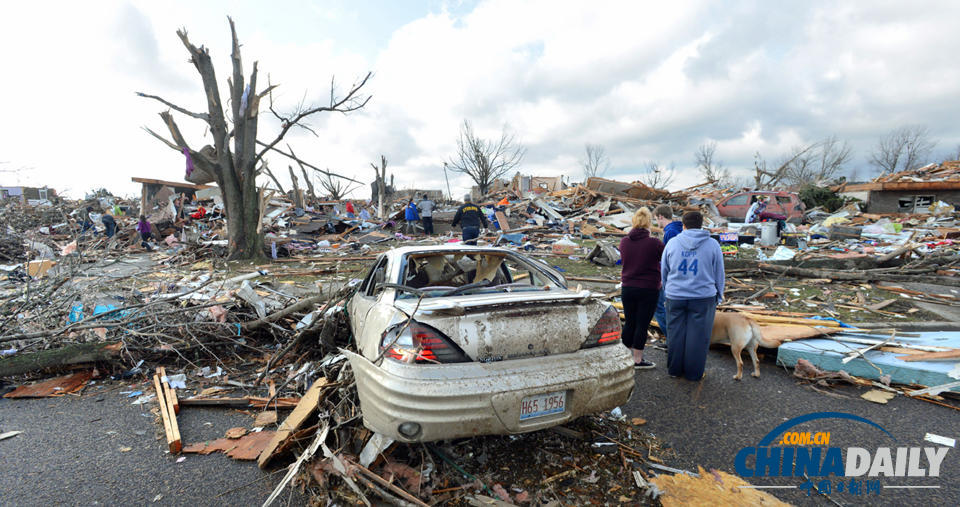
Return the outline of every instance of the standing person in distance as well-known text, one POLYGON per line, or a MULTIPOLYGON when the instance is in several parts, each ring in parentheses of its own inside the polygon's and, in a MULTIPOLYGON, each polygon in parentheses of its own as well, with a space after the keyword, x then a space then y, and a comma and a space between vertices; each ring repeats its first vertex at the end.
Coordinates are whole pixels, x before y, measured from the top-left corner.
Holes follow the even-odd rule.
POLYGON ((622 286, 621 290, 625 321, 621 342, 632 351, 635 369, 649 369, 655 367, 655 363, 642 359, 650 323, 656 309, 661 285, 660 263, 664 245, 659 239, 650 236, 651 216, 649 209, 642 207, 636 211, 632 218, 633 229, 622 239, 619 246, 622 262, 622 286))
POLYGON ((412 199, 410 199, 405 209, 405 219, 406 223, 405 228, 405 233, 410 236, 414 236, 416 233, 416 224, 419 219, 419 216, 417 208, 412 199))
POLYGON ((426 193, 424 193, 421 200, 418 204, 422 224, 424 228, 425 235, 432 236, 434 232, 433 228, 432 213, 435 207, 434 202, 429 199, 426 193))
POLYGON ((489 223, 478 205, 471 203, 471 198, 468 193, 464 198, 464 204, 457 210, 452 223, 452 227, 461 226, 463 243, 469 245, 476 245, 480 232, 481 228, 487 228, 489 223))
MULTIPOLYGON (((663 229, 663 236, 662 241, 665 247, 672 238, 681 233, 683 229, 681 221, 677 220, 673 220, 673 211, 670 205, 658 205, 654 211, 654 218, 660 228, 663 229)), ((662 333, 666 336, 668 327, 665 306, 665 294, 661 286, 657 303, 657 307, 654 315, 662 333)))
POLYGON ((151 224, 144 215, 140 215, 136 229, 140 236, 141 240, 141 246, 145 248, 149 251, 153 251, 148 241, 152 236, 152 226, 151 224))
POLYGON ((105 228, 105 234, 107 238, 112 238, 117 230, 117 224, 114 217, 112 216, 112 212, 110 208, 106 209, 101 217, 101 221, 105 228))
POLYGON ((719 243, 711 238, 709 232, 702 229, 703 218, 700 212, 690 211, 682 216, 683 232, 676 236, 665 249, 661 261, 661 276, 665 293, 668 325, 668 374, 673 377, 682 376, 688 380, 699 381, 703 376, 716 307, 723 298, 725 272, 722 253, 719 243))

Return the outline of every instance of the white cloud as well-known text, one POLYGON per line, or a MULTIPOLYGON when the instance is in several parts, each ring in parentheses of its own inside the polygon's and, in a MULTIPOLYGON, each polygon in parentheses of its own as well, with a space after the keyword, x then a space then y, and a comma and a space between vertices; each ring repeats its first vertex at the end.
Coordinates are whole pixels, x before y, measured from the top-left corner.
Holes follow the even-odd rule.
MULTIPOLYGON (((23 183, 52 185, 76 195, 101 185, 128 195, 138 190, 128 179, 135 175, 171 179, 182 178, 183 158, 139 130, 144 124, 161 132, 160 104, 135 97, 133 91, 153 92, 192 110, 204 107, 201 85, 174 30, 186 26, 192 42, 208 46, 225 88, 229 62, 229 30, 224 15, 234 12, 247 73, 258 59, 262 87, 270 79, 282 85, 275 95, 279 109, 288 110, 305 97, 308 102, 326 101, 331 74, 344 86, 371 69, 375 74, 368 87, 373 99, 365 110, 349 115, 320 115, 310 121, 320 137, 299 130, 287 138, 299 155, 317 165, 367 181, 373 178, 369 164, 385 154, 400 187, 446 188, 441 162, 453 153, 459 125, 467 117, 481 135, 496 136, 506 123, 528 147, 523 172, 578 176, 577 162, 585 143, 603 143, 614 164, 609 176, 629 180, 638 177, 647 161, 676 162, 681 176, 676 185, 695 184, 691 153, 708 138, 718 141, 718 155, 728 166, 748 172, 757 151, 771 160, 792 146, 836 133, 854 145, 859 166, 879 135, 901 124, 926 124, 944 148, 960 143, 957 96, 960 74, 952 59, 960 47, 955 26, 960 4, 948 2, 842 4, 815 2, 773 4, 746 2, 579 2, 496 0, 415 13, 390 2, 364 7, 346 3, 292 4, 280 11, 267 4, 115 2, 98 3, 34 2, 9 5, 0 23, 6 73, 0 89, 5 99, 0 154, 7 167, 34 167, 19 175, 23 183)), ((204 127, 193 119, 177 119, 191 143, 203 144, 204 127)), ((449 175, 455 196, 471 184, 463 175, 449 175)), ((262 138, 276 132, 276 122, 262 110, 262 138)), ((271 157, 271 165, 286 184, 286 159, 271 157)))

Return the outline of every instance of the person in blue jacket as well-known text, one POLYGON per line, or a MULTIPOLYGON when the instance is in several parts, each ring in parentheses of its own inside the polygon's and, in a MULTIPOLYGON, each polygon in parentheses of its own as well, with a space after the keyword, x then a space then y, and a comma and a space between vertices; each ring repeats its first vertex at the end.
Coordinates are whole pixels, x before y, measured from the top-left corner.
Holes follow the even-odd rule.
MULTIPOLYGON (((662 242, 665 245, 674 237, 682 232, 683 227, 681 221, 677 220, 673 220, 673 211, 670 206, 664 204, 656 207, 654 211, 655 222, 663 229, 663 235, 662 242)), ((666 335, 668 327, 665 306, 665 294, 662 288, 660 289, 654 316, 661 331, 666 335)))
POLYGON ((702 229, 703 217, 700 212, 692 211, 684 214, 682 218, 683 232, 673 238, 664 251, 661 262, 662 285, 665 292, 668 327, 668 351, 667 364, 668 374, 673 377, 682 376, 688 380, 699 381, 703 376, 716 307, 723 298, 725 274, 722 253, 719 243, 711 238, 709 232, 702 229))
POLYGON ((410 199, 405 209, 405 233, 410 236, 414 236, 416 233, 416 225, 420 218, 416 204, 410 199))

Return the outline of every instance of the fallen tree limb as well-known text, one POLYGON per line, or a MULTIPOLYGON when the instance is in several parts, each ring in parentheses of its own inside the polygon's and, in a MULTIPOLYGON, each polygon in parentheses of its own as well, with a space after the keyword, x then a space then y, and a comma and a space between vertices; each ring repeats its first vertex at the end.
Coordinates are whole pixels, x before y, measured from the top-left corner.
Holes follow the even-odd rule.
MULTIPOLYGON (((761 271, 803 278, 812 278, 855 281, 890 281, 924 283, 940 285, 960 286, 960 279, 943 276, 925 276, 921 274, 903 274, 904 272, 895 268, 888 270, 852 270, 846 271, 802 268, 787 266, 781 266, 764 263, 760 263, 757 268, 761 271)), ((934 267, 920 272, 935 271, 934 267)))
POLYGON ((292 305, 266 316, 266 317, 242 324, 243 329, 248 330, 256 329, 268 323, 275 321, 293 313, 303 310, 310 309, 316 304, 323 300, 323 295, 317 295, 302 300, 292 305))
POLYGON ((65 346, 63 347, 26 354, 22 354, 0 360, 0 377, 17 375, 49 367, 59 366, 117 359, 122 345, 118 341, 110 343, 85 343, 65 346))

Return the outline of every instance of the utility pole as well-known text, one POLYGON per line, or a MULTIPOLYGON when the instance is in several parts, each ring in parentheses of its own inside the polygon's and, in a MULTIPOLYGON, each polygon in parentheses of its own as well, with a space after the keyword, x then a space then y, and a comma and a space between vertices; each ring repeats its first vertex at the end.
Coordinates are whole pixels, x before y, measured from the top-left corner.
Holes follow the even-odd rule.
POLYGON ((446 184, 448 191, 448 198, 453 201, 452 194, 452 193, 450 189, 449 180, 447 174, 447 162, 443 162, 444 173, 446 184))

